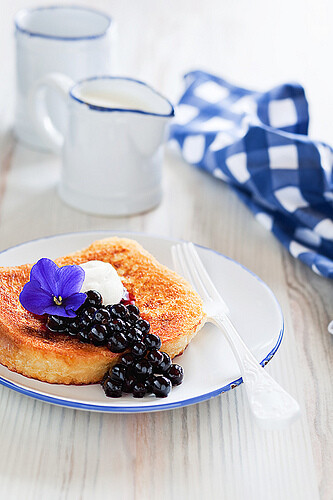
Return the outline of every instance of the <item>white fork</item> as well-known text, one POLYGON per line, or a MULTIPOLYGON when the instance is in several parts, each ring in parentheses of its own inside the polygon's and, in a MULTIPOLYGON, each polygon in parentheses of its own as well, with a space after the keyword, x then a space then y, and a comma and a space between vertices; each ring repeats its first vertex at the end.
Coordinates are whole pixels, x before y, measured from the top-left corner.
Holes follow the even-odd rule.
POLYGON ((267 428, 281 428, 295 420, 300 414, 299 404, 269 375, 255 358, 246 346, 230 320, 228 307, 215 287, 209 276, 192 242, 172 246, 172 257, 176 271, 187 279, 194 287, 202 298, 208 321, 214 324, 222 330, 231 347, 240 369, 252 413, 260 425, 267 428))

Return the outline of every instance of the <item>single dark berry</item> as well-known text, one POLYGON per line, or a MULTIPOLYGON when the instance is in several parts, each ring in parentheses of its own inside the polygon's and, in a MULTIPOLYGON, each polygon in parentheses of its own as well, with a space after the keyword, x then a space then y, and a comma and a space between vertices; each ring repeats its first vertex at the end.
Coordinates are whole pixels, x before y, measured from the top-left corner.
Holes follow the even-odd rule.
POLYGON ((81 316, 78 320, 80 329, 87 329, 91 324, 91 320, 86 317, 81 316))
POLYGON ((167 378, 163 376, 158 376, 153 380, 152 387, 152 391, 156 396, 157 397, 167 397, 170 391, 172 386, 171 381, 167 378))
POLYGON ((118 314, 121 314, 120 315, 121 319, 125 320, 123 321, 128 321, 128 319, 130 314, 125 304, 124 304, 120 302, 118 305, 118 314), (119 309, 120 309, 120 313, 119 313, 119 309))
POLYGON ((171 366, 172 362, 170 357, 167 353, 163 352, 163 359, 159 365, 158 366, 157 370, 161 373, 166 373, 171 366))
POLYGON ((149 375, 144 381, 146 389, 147 394, 151 394, 153 391, 153 383, 156 377, 152 374, 153 375, 149 375))
POLYGON ((162 344, 161 340, 159 336, 155 334, 147 334, 144 339, 144 343, 146 344, 148 350, 155 349, 160 349, 162 344))
POLYGON ((107 336, 108 338, 115 334, 117 330, 114 324, 112 323, 108 323, 110 324, 106 325, 107 331, 107 336))
POLYGON ((131 303, 130 302, 127 306, 127 309, 129 313, 133 313, 139 317, 140 316, 140 312, 138 307, 135 305, 131 303))
POLYGON ((94 317, 94 322, 106 325, 111 321, 111 316, 109 312, 106 308, 101 308, 97 310, 94 317))
POLYGON ((89 334, 89 337, 92 343, 96 346, 98 346, 105 345, 107 333, 107 329, 105 325, 97 324, 96 324, 91 327, 89 334))
POLYGON ((136 360, 132 354, 128 352, 129 353, 124 353, 121 357, 120 361, 124 366, 129 367, 133 365, 136 360))
POLYGON ((112 316, 111 311, 113 306, 109 304, 110 305, 103 306, 106 308, 110 314, 110 316, 112 316))
POLYGON ((120 303, 110 306, 112 307, 109 309, 110 313, 113 318, 118 318, 125 319, 129 314, 125 305, 120 303))
POLYGON ((145 355, 147 351, 146 347, 144 343, 140 341, 136 341, 132 346, 131 352, 135 358, 143 358, 145 355))
POLYGON ((87 330, 81 330, 78 334, 78 339, 83 342, 88 343, 90 342, 89 333, 87 330))
POLYGON ((79 329, 72 325, 68 325, 66 332, 69 336, 73 337, 77 337, 79 332, 79 329))
POLYGON ((124 321, 122 319, 118 318, 116 319, 115 319, 113 323, 115 326, 117 331, 125 331, 126 329, 126 325, 124 321))
POLYGON ((144 335, 141 331, 136 329, 137 330, 136 337, 136 341, 138 341, 143 342, 144 340, 144 335))
POLYGON ((65 332, 67 325, 65 320, 66 319, 59 316, 54 315, 50 315, 47 320, 46 327, 52 332, 57 332, 62 333, 60 332, 65 332))
POLYGON ((142 398, 145 396, 146 392, 146 388, 144 383, 139 381, 135 383, 132 389, 132 391, 133 397, 138 398, 142 398))
POLYGON ((77 334, 80 329, 80 323, 79 318, 74 318, 73 320, 68 323, 68 327, 67 327, 69 334, 70 332, 74 333, 76 330, 77 334))
POLYGON ((135 325, 138 320, 139 322, 140 317, 135 313, 129 313, 129 315, 127 319, 132 325, 135 325))
POLYGON ((130 328, 126 333, 126 335, 130 343, 132 343, 132 344, 138 341, 143 341, 144 336, 143 335, 141 331, 135 328, 130 328))
POLYGON ((176 364, 172 364, 168 370, 167 371, 165 376, 170 380, 173 386, 178 385, 182 383, 184 377, 184 373, 183 369, 180 365, 176 364))
POLYGON ((129 373, 128 373, 123 383, 123 392, 127 393, 131 393, 135 384, 137 381, 136 377, 133 374, 129 373))
POLYGON ((158 368, 158 367, 162 362, 164 360, 164 356, 162 352, 158 350, 151 350, 147 355, 147 360, 151 363, 154 368, 158 368))
POLYGON ((94 290, 90 290, 86 292, 87 298, 87 299, 89 302, 90 306, 92 306, 98 308, 102 305, 102 297, 100 293, 98 291, 94 290))
POLYGON ((143 380, 149 376, 153 374, 153 369, 150 363, 145 359, 141 359, 143 360, 138 360, 133 366, 135 373, 137 376, 139 380, 143 380))
POLYGON ((116 353, 124 352, 128 346, 128 342, 124 334, 120 332, 116 332, 108 339, 107 346, 110 351, 116 353))
POLYGON ((150 329, 150 325, 149 322, 143 319, 140 319, 136 322, 135 327, 139 329, 145 334, 149 333, 150 329))
POLYGON ((97 311, 96 307, 91 306, 84 310, 81 316, 81 319, 90 322, 92 322, 97 311))
POLYGON ((124 365, 120 364, 116 364, 110 369, 109 374, 111 379, 117 382, 119 382, 123 383, 126 377, 127 373, 127 369, 124 365))
POLYGON ((113 380, 109 378, 107 378, 103 385, 104 391, 106 395, 106 396, 110 397, 117 398, 122 396, 122 384, 113 380))

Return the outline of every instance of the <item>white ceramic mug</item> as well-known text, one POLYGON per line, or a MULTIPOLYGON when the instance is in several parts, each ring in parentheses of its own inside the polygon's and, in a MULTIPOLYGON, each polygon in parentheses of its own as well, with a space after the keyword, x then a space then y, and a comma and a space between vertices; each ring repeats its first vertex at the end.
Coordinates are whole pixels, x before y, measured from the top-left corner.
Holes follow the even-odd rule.
MULTIPOLYGON (((15 18, 16 58, 16 108, 15 131, 17 138, 30 146, 38 149, 47 150, 47 146, 36 131, 28 113, 28 94, 34 83, 42 77, 51 72, 60 72, 67 75, 76 81, 95 75, 107 74, 115 71, 115 30, 114 23, 106 14, 86 7, 68 6, 56 6, 27 9, 19 11, 15 18)), ((64 108, 57 95, 48 94, 50 114, 59 127, 64 127, 64 108)))
POLYGON ((165 129, 169 119, 174 115, 173 106, 168 100, 143 82, 129 78, 106 76, 87 79, 75 84, 66 76, 59 74, 51 74, 39 81, 31 92, 30 101, 31 115, 45 142, 54 150, 62 152, 63 164, 59 193, 62 199, 71 206, 89 213, 108 215, 127 215, 142 212, 152 208, 160 202, 162 194, 161 179, 162 175, 163 144, 165 137, 165 129), (66 133, 62 134, 54 125, 49 115, 46 98, 50 88, 59 93, 67 104, 68 119, 66 133))

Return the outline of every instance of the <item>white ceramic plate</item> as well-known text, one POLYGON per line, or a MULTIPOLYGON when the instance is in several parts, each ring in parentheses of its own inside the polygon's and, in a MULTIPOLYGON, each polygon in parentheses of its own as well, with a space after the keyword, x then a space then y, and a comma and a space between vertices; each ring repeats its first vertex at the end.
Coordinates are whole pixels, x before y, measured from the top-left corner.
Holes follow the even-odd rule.
MULTIPOLYGON (((129 395, 116 399, 106 398, 100 385, 76 386, 55 385, 34 380, 15 373, 0 365, 0 383, 19 392, 43 401, 77 409, 106 412, 129 413, 157 411, 185 406, 203 401, 227 391, 239 385, 242 381, 238 366, 222 332, 212 325, 205 325, 182 355, 176 358, 178 363, 183 366, 185 374, 183 385, 173 388, 168 398, 158 399, 153 395, 138 400, 129 395)), ((278 349, 283 335, 283 318, 279 304, 270 289, 259 278, 239 264, 224 256, 210 249, 198 247, 198 252, 215 283, 229 306, 231 318, 244 341, 262 365, 266 364, 278 349)), ((172 268, 171 247, 176 241, 138 233, 130 233, 94 231, 61 235, 31 241, 9 249, 0 254, 0 266, 9 266, 34 262, 43 257, 55 258, 85 247, 97 239, 114 235, 125 236, 137 240, 162 263, 172 268)))

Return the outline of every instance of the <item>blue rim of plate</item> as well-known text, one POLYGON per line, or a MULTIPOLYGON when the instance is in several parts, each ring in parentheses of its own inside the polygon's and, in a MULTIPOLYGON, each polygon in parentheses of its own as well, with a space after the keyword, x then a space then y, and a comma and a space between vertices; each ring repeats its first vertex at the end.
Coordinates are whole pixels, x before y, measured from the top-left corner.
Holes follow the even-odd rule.
POLYGON ((168 99, 145 82, 130 77, 118 76, 105 75, 97 76, 86 78, 75 83, 69 92, 69 96, 74 100, 81 104, 86 105, 89 109, 102 112, 126 112, 146 115, 166 118, 173 117, 175 113, 174 108, 172 104, 168 99), (102 80, 123 80, 132 82, 138 84, 142 85, 150 90, 156 95, 164 100, 170 107, 170 111, 167 113, 158 113, 146 111, 138 109, 124 108, 111 107, 103 106, 99 106, 88 102, 75 96, 73 92, 75 92, 75 88, 89 81, 102 80))
MULTIPOLYGON (((29 396, 44 402, 74 409, 110 413, 141 413, 157 411, 169 410, 183 407, 202 402, 229 391, 239 386, 243 381, 242 377, 235 380, 224 386, 213 391, 180 401, 156 405, 146 406, 107 406, 84 403, 68 400, 46 395, 23 387, 0 377, 0 384, 22 394, 29 396)), ((277 351, 282 341, 284 333, 284 319, 280 305, 270 287, 254 273, 241 264, 231 258, 226 256, 219 252, 204 246, 195 244, 200 248, 210 251, 234 263, 239 266, 259 281, 269 292, 276 303, 280 312, 282 321, 282 326, 276 344, 260 363, 263 367, 270 361, 277 351)), ((35 239, 12 246, 0 252, 0 256, 8 251, 26 244, 48 239, 76 234, 102 233, 110 233, 110 235, 129 234, 135 234, 167 241, 173 241, 176 243, 184 240, 163 237, 147 233, 131 231, 90 230, 92 231, 81 231, 73 233, 63 233, 35 239)))
POLYGON ((84 6, 68 5, 49 5, 51 6, 46 6, 27 8, 19 10, 15 16, 14 21, 14 25, 18 32, 22 33, 31 37, 34 37, 52 40, 63 41, 74 41, 91 40, 104 37, 107 33, 110 28, 112 21, 111 17, 104 12, 100 11, 96 9, 84 6), (25 13, 31 13, 33 12, 44 11, 50 10, 79 10, 88 12, 96 14, 101 16, 105 18, 107 22, 105 29, 100 33, 92 35, 79 36, 65 37, 67 36, 50 35, 27 29, 20 26, 19 21, 19 16, 25 13))

